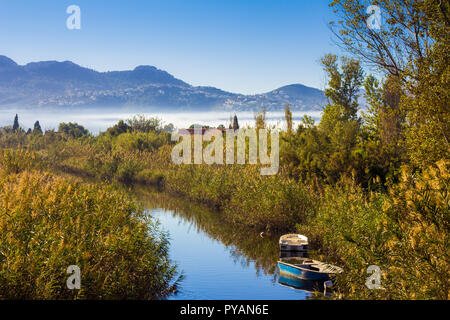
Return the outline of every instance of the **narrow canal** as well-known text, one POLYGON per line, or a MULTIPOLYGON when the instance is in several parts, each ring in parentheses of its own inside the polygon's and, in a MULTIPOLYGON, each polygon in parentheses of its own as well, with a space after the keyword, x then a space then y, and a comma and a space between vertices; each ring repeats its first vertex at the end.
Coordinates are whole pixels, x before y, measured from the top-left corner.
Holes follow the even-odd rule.
POLYGON ((173 295, 168 299, 185 299, 189 300, 204 299, 232 299, 239 300, 243 299, 294 300, 306 299, 312 294, 306 290, 299 290, 298 287, 309 290, 318 289, 294 282, 290 279, 279 278, 277 266, 279 255, 277 236, 262 235, 230 226, 222 221, 220 214, 182 199, 175 198, 163 193, 144 191, 136 194, 151 216, 159 220, 161 229, 168 232, 170 240, 170 258, 177 263, 179 269, 184 276, 179 288, 179 292, 173 295))

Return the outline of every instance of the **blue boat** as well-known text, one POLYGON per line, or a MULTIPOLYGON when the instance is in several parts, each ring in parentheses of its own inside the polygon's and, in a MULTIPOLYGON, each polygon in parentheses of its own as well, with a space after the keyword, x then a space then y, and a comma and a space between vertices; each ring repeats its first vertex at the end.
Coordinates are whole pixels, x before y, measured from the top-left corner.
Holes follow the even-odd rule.
POLYGON ((322 292, 327 297, 332 297, 332 291, 327 288, 332 288, 332 281, 318 281, 304 280, 299 278, 289 277, 280 273, 278 281, 280 285, 291 288, 291 289, 298 290, 310 293, 315 293, 322 292))
POLYGON ((279 277, 278 281, 280 285, 289 287, 293 289, 300 290, 308 292, 315 292, 323 289, 324 286, 323 281, 316 281, 306 280, 295 277, 290 277, 285 274, 280 274, 279 277))
POLYGON ((330 279, 330 275, 341 273, 343 271, 341 268, 318 261, 307 258, 297 257, 293 257, 289 258, 283 258, 278 262, 278 266, 280 271, 280 275, 287 277, 292 277, 301 279, 305 280, 320 281, 325 281, 330 279))

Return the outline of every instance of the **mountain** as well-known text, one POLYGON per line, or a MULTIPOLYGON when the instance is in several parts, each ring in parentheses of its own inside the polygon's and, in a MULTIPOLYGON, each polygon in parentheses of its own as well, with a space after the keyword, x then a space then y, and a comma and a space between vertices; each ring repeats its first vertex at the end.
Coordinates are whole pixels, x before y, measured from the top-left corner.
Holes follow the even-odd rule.
POLYGON ((152 66, 138 66, 134 70, 101 72, 82 67, 70 61, 59 62, 55 61, 33 62, 22 66, 5 56, 0 56, 0 107, 23 106, 37 106, 41 107, 60 106, 72 107, 79 106, 111 107, 132 106, 154 108, 218 110, 257 111, 265 108, 269 111, 283 110, 285 103, 290 103, 292 110, 321 110, 325 103, 325 98, 322 91, 299 84, 288 85, 266 93, 254 95, 245 95, 228 92, 213 87, 199 86, 192 86, 164 71, 152 66))

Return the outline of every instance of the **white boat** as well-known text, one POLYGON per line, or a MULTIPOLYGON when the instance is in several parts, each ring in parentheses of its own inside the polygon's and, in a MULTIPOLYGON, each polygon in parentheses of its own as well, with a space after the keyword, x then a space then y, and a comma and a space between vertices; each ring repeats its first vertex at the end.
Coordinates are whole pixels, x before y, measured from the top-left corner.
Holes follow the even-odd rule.
POLYGON ((281 235, 279 242, 281 252, 282 251, 303 251, 307 250, 308 242, 308 238, 305 236, 298 234, 287 234, 282 236, 281 235))

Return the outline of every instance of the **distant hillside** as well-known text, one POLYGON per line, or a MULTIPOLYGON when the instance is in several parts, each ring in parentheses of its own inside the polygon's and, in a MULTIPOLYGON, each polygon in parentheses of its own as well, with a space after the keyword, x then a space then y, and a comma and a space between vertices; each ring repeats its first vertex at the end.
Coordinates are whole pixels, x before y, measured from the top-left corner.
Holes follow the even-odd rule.
POLYGON ((0 107, 23 106, 33 107, 62 106, 70 107, 81 106, 109 107, 134 106, 154 108, 161 107, 172 109, 228 110, 245 111, 256 111, 265 108, 269 111, 283 110, 285 103, 290 103, 293 110, 319 110, 325 105, 325 98, 322 91, 298 84, 285 86, 264 94, 252 95, 235 94, 212 87, 194 87, 162 70, 152 66, 138 66, 134 70, 126 71, 98 72, 78 65, 69 61, 60 62, 54 61, 35 62, 20 66, 8 57, 0 56, 0 107))

